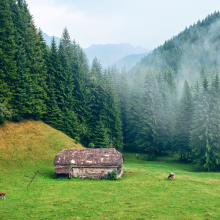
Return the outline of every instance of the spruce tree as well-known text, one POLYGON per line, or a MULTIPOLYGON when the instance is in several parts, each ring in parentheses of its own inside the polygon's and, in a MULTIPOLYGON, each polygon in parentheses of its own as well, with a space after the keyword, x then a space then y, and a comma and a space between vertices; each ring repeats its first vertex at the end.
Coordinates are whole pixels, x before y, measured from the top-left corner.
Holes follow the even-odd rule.
POLYGON ((0 3, 0 57, 0 103, 7 101, 7 105, 10 109, 11 106, 9 104, 10 100, 14 97, 15 90, 14 85, 14 81, 16 78, 16 66, 15 57, 16 47, 14 39, 15 35, 13 24, 11 16, 11 12, 9 6, 9 1, 7 0, 2 0, 0 3))
POLYGON ((31 109, 32 103, 32 99, 31 99, 33 91, 32 90, 32 81, 30 80, 29 69, 25 67, 26 59, 26 58, 24 50, 21 44, 18 48, 16 56, 17 66, 17 77, 15 83, 15 98, 13 99, 14 113, 13 118, 15 121, 19 121, 23 119, 28 119, 31 117, 32 113, 31 109))
POLYGON ((139 131, 137 137, 136 143, 138 146, 139 151, 143 151, 147 152, 149 156, 149 160, 154 160, 159 151, 159 149, 163 143, 162 138, 161 128, 162 124, 160 112, 159 110, 163 108, 161 100, 161 95, 158 89, 157 83, 154 77, 150 76, 151 75, 146 75, 144 90, 144 94, 143 96, 142 103, 144 103, 143 108, 143 110, 140 116, 140 125, 139 131))
POLYGON ((219 92, 218 83, 218 78, 216 78, 216 82, 212 83, 214 88, 209 89, 207 78, 206 80, 206 76, 203 81, 203 91, 200 96, 197 102, 196 101, 197 106, 195 106, 195 110, 193 116, 192 130, 191 139, 191 143, 190 143, 193 153, 193 160, 196 165, 202 165, 206 167, 209 172, 211 166, 218 166, 220 159, 220 149, 219 126, 218 124, 220 120, 219 111, 220 107, 219 105, 219 101, 215 98, 219 92), (214 102, 217 101, 217 103, 214 102))
POLYGON ((177 152, 178 152, 181 157, 181 161, 183 159, 190 159, 190 152, 191 150, 189 146, 190 138, 190 134, 191 126, 193 111, 193 100, 191 91, 188 82, 185 80, 182 93, 177 116, 176 133, 175 143, 177 152))
POLYGON ((109 137, 107 133, 107 131, 105 127, 103 122, 101 121, 101 117, 100 115, 100 120, 98 121, 96 126, 94 130, 95 138, 94 136, 93 142, 95 146, 95 148, 109 148, 109 137))
POLYGON ((44 116, 44 120, 46 123, 59 130, 62 130, 63 124, 63 120, 62 122, 63 116, 61 110, 58 106, 58 102, 57 101, 59 94, 59 77, 60 65, 58 57, 58 53, 55 41, 53 37, 50 50, 47 59, 47 101, 46 99, 47 110, 46 114, 44 116))
POLYGON ((73 75, 72 77, 71 72, 70 65, 68 55, 66 51, 66 48, 62 41, 60 43, 58 52, 59 56, 60 68, 61 66, 59 73, 59 95, 57 99, 58 106, 61 110, 62 111, 63 119, 62 131, 68 135, 74 138, 78 135, 78 123, 77 116, 74 111, 75 99, 74 101, 73 92, 74 88, 73 79, 73 75))
POLYGON ((37 30, 34 24, 32 16, 31 16, 26 2, 20 0, 15 8, 14 13, 14 17, 16 20, 16 16, 20 20, 14 23, 19 37, 19 43, 22 47, 22 50, 24 50, 26 55, 25 60, 26 60, 25 65, 26 70, 29 71, 28 76, 29 81, 31 86, 30 93, 28 94, 31 101, 31 105, 29 106, 28 113, 29 118, 37 119, 41 119, 43 115, 46 111, 46 106, 45 102, 46 96, 46 86, 45 82, 47 69, 46 68, 45 61, 43 57, 43 53, 41 45, 41 41, 40 37, 37 32, 37 30))
POLYGON ((102 83, 106 96, 106 98, 103 111, 105 116, 105 124, 109 131, 109 133, 111 137, 111 142, 115 147, 116 149, 121 150, 123 149, 123 142, 122 125, 120 108, 119 103, 119 99, 114 88, 113 83, 110 76, 107 71, 106 69, 102 78, 102 83))
POLYGON ((140 117, 144 110, 143 111, 144 103, 143 104, 144 89, 143 91, 145 79, 144 81, 142 77, 141 78, 141 73, 139 68, 137 68, 133 77, 133 82, 130 90, 128 95, 129 99, 128 100, 127 127, 127 131, 126 132, 127 136, 126 140, 125 149, 129 151, 137 151, 137 134, 139 133, 140 129, 140 124, 141 120, 140 117))

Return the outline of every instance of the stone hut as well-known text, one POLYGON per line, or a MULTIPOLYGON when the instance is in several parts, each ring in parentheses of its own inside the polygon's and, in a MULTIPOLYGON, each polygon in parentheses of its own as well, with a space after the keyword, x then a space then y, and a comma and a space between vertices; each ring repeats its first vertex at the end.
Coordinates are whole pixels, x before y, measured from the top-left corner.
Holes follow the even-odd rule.
POLYGON ((71 177, 71 176, 83 178, 100 178, 98 179, 108 178, 108 172, 112 172, 113 170, 117 170, 117 177, 121 177, 123 172, 122 168, 123 162, 123 156, 120 152, 113 148, 108 148, 96 149, 89 148, 85 149, 63 149, 60 153, 56 155, 54 162, 55 170, 55 177, 67 176, 71 177))

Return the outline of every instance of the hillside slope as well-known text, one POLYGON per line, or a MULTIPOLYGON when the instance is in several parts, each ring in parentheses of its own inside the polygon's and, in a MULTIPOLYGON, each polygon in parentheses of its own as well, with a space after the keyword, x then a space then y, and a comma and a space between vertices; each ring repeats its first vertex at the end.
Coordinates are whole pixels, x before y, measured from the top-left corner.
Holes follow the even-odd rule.
POLYGON ((133 75, 138 67, 144 75, 147 72, 153 72, 154 75, 158 73, 162 73, 163 74, 168 71, 171 71, 179 83, 181 88, 185 79, 187 79, 192 86, 196 80, 202 81, 205 75, 210 82, 215 76, 217 72, 219 74, 220 66, 219 51, 220 45, 219 41, 220 37, 220 12, 214 12, 213 14, 209 15, 203 20, 196 23, 187 28, 176 36, 169 40, 168 40, 162 45, 157 48, 149 55, 141 60, 141 61, 136 67, 131 70, 131 75, 133 75))
POLYGON ((139 62, 140 62, 143 57, 144 59, 144 57, 149 55, 152 52, 150 51, 147 52, 142 54, 133 54, 126 56, 122 58, 113 64, 117 65, 115 66, 120 69, 124 67, 124 66, 129 70, 131 68, 139 62))
POLYGON ((3 172, 8 172, 12 167, 16 165, 17 169, 34 164, 42 161, 46 161, 52 164, 56 154, 57 154, 62 150, 68 148, 84 148, 80 143, 76 144, 75 140, 72 139, 63 133, 47 125, 41 121, 31 121, 33 120, 16 123, 8 122, 0 126, 0 167, 3 172))

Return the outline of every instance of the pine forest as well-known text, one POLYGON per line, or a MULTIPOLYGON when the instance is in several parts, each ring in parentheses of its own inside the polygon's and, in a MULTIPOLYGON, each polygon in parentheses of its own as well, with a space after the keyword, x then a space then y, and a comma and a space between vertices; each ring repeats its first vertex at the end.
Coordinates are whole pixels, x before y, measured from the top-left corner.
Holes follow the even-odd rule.
POLYGON ((64 27, 59 46, 54 39, 49 47, 46 43, 41 31, 36 28, 33 18, 29 11, 25 0, 0 0, 0 122, 9 121, 19 122, 26 119, 41 120, 54 128, 63 132, 88 148, 106 148, 113 147, 120 151, 143 152, 148 154, 148 160, 153 160, 162 155, 179 155, 180 160, 199 166, 205 166, 208 170, 215 167, 220 169, 220 70, 220 13, 216 12, 186 29, 154 50, 128 71, 124 68, 118 70, 115 65, 104 69, 96 57, 90 65, 83 50, 64 27))

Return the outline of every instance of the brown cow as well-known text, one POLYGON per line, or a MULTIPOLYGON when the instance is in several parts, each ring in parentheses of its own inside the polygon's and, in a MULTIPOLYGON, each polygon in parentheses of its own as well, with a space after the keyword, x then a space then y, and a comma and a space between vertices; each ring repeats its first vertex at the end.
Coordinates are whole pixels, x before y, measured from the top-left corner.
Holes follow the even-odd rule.
POLYGON ((6 199, 6 193, 2 192, 0 192, 0 197, 1 195, 2 199, 6 199))
POLYGON ((175 178, 175 173, 172 173, 172 171, 168 177, 169 180, 170 178, 174 180, 175 178))

